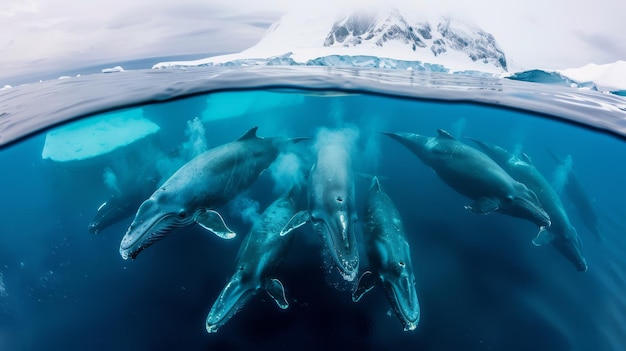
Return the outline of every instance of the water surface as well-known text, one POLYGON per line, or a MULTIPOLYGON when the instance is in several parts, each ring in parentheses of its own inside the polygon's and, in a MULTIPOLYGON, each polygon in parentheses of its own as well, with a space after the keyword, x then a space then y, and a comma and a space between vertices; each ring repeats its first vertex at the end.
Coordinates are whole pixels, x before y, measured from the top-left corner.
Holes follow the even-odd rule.
MULTIPOLYGON (((272 349, 361 347, 365 349, 417 348, 425 350, 622 350, 626 331, 624 207, 625 187, 624 99, 593 92, 492 79, 398 72, 265 67, 261 69, 210 69, 183 71, 134 71, 26 85, 0 92, 3 109, 0 124, 2 183, 7 185, 0 201, 2 228, 0 239, 0 348, 10 350, 63 349, 272 349), (294 152, 302 157, 296 166, 278 161, 245 192, 219 210, 238 238, 223 241, 194 225, 171 234, 128 262, 119 257, 119 244, 135 213, 93 235, 87 228, 101 203, 117 191, 128 192, 140 173, 165 154, 169 162, 160 162, 156 173, 163 177, 202 150, 233 141, 257 125, 259 136, 318 137, 329 130, 351 135, 358 213, 362 217, 371 176, 376 174, 403 217, 410 246, 422 316, 416 331, 405 333, 380 288, 375 288, 356 304, 350 298, 351 285, 335 274, 319 238, 308 225, 297 229, 293 246, 277 274, 285 286, 290 309, 280 311, 269 297, 261 292, 215 334, 206 334, 203 320, 232 271, 237 251, 256 214, 270 204, 286 187, 309 169, 314 142, 300 145, 294 152), (379 132, 388 131, 434 135, 443 128, 460 140, 469 136, 526 154, 549 181, 558 167, 548 150, 562 157, 571 156, 573 169, 600 218, 601 242, 587 229, 567 195, 561 196, 569 216, 582 239, 589 270, 581 273, 552 246, 536 247, 530 243, 538 229, 532 223, 500 214, 476 215, 462 208, 471 201, 452 190, 412 153, 379 132), (65 120, 79 119, 83 123, 110 118, 113 112, 124 121, 142 117, 159 127, 157 132, 97 157, 62 162, 42 155, 47 140, 65 120)), ((85 128, 85 145, 104 135, 85 128)), ((369 266, 361 248, 361 271, 369 266)))

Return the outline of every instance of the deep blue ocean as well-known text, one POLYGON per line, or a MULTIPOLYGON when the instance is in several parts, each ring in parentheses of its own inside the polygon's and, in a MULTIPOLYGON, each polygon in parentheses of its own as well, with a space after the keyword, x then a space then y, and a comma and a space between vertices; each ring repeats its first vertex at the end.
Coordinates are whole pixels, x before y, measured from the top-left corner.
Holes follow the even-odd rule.
MULTIPOLYGON (((3 186, 0 208, 0 350, 308 350, 333 349, 388 350, 618 350, 626 349, 626 224, 625 219, 626 140, 617 133, 584 126, 576 104, 561 105, 559 117, 535 112, 531 92, 567 94, 574 101, 604 101, 603 94, 528 83, 523 100, 512 110, 490 98, 481 101, 408 98, 394 92, 370 94, 354 80, 353 90, 329 89, 307 90, 306 82, 294 79, 291 89, 247 89, 179 96, 172 100, 160 95, 158 104, 119 98, 108 113, 83 118, 84 139, 73 144, 74 150, 46 150, 46 140, 56 129, 47 129, 0 148, 0 181, 3 186), (328 134, 340 137, 351 152, 358 217, 363 218, 372 175, 379 176, 382 187, 400 211, 409 243, 422 317, 415 331, 405 332, 381 287, 376 287, 355 304, 350 297, 356 282, 346 282, 336 273, 318 235, 307 224, 297 229, 287 257, 274 275, 283 282, 290 307, 283 311, 261 290, 215 334, 207 334, 204 323, 211 306, 233 272, 236 255, 255 218, 294 181, 304 186, 316 145, 328 134), (551 245, 536 247, 531 242, 539 230, 532 222, 498 213, 474 214, 463 207, 473 201, 454 191, 408 149, 379 132, 410 132, 435 137, 439 128, 447 131, 459 141, 475 147, 465 136, 478 139, 530 157, 534 165, 553 185, 564 175, 551 153, 570 160, 568 171, 576 175, 599 219, 600 241, 587 228, 572 199, 563 191, 561 200, 581 239, 589 270, 583 273, 551 245), (125 193, 145 184, 140 174, 161 156, 172 162, 159 163, 156 173, 165 177, 201 151, 234 141, 255 125, 260 137, 311 137, 283 155, 247 189, 218 210, 238 236, 231 240, 221 239, 194 224, 173 232, 142 251, 134 260, 123 260, 119 252, 120 243, 138 208, 127 210, 124 218, 94 234, 87 230, 100 205, 116 192, 125 193), (158 133, 87 159, 59 161, 41 154, 80 154, 87 143, 98 144, 99 131, 87 128, 90 123, 112 117, 141 117, 160 127, 158 133), (131 106, 117 112, 116 106, 131 106), (577 123, 565 122, 571 116, 577 123)), ((49 101, 69 106, 92 100, 62 92, 55 98, 43 93, 43 101, 28 100, 40 88, 34 85, 0 93, 14 107, 38 109, 31 118, 43 118, 49 101)), ((73 91, 78 92, 102 75, 75 77, 73 91)), ((601 103, 587 108, 599 112, 588 119, 590 125, 607 105, 601 103)), ((369 268, 365 250, 361 247, 361 272, 369 268)), ((475 81, 448 91, 473 90, 475 81)), ((306 209, 306 196, 300 196, 297 206, 306 209)), ((493 96, 516 95, 505 88, 493 96)), ((483 89, 493 89, 489 82, 481 82, 483 89)), ((119 88, 110 82, 111 95, 119 88)), ((446 89, 437 93, 445 99, 446 89)))

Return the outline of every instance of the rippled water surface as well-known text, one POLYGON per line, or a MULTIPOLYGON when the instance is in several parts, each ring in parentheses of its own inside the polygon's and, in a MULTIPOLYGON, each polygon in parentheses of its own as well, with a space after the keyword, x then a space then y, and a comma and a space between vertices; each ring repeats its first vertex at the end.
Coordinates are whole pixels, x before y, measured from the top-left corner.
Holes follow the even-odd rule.
POLYGON ((91 350, 359 348, 377 350, 396 348, 428 350, 614 350, 626 348, 626 257, 625 216, 626 178, 625 99, 613 95, 503 80, 403 72, 264 67, 178 71, 133 71, 32 84, 0 91, 0 179, 5 186, 0 202, 0 350, 91 350), (372 176, 376 175, 403 218, 422 315, 416 330, 406 332, 379 285, 355 304, 350 297, 357 281, 347 282, 338 274, 320 236, 308 225, 297 228, 285 259, 272 275, 284 285, 289 308, 282 311, 264 291, 260 291, 214 335, 204 330, 208 312, 234 271, 239 247, 261 212, 294 183, 304 188, 295 205, 306 210, 307 175, 320 148, 336 144, 352 158, 357 235, 361 273, 369 268, 362 228, 372 176), (476 148, 471 138, 501 146, 531 163, 559 193, 564 210, 581 239, 588 270, 582 273, 552 244, 537 247, 530 242, 540 229, 530 221, 496 212, 482 215, 464 209, 472 200, 456 192, 410 150, 380 132, 407 132, 436 137, 438 128, 447 131, 459 142, 476 148), (224 240, 194 224, 175 231, 142 251, 133 261, 120 257, 119 245, 142 201, 184 164, 206 150, 237 140, 256 125, 258 137, 310 137, 282 152, 251 186, 217 209, 237 238, 224 240), (101 205, 113 196, 130 198, 116 222, 97 230, 88 228, 101 205), (568 191, 575 181, 583 190, 585 201, 568 191), (595 213, 598 231, 587 225, 595 213))

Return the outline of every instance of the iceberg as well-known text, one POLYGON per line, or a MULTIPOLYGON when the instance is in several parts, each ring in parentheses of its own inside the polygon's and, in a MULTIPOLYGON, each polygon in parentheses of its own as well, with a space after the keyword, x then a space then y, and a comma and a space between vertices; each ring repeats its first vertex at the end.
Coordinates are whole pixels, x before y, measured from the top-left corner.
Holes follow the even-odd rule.
POLYGON ((157 133, 161 127, 144 118, 142 109, 138 108, 119 112, 109 113, 96 118, 83 119, 51 131, 46 135, 41 158, 59 162, 63 162, 88 159, 109 153, 118 148, 126 146, 147 136, 157 133))
POLYGON ((506 77, 507 79, 553 85, 563 86, 577 88, 585 88, 591 90, 598 90, 593 82, 581 82, 575 81, 557 72, 544 71, 542 70, 534 69, 532 70, 518 72, 506 77))
POLYGON ((262 92, 247 93, 237 92, 222 92, 211 95, 206 99, 207 106, 201 115, 201 121, 206 122, 254 114, 266 114, 273 109, 283 109, 289 106, 295 106, 304 102, 304 96, 293 94, 284 94, 273 92, 262 91, 262 92))
POLYGON ((615 62, 607 64, 597 64, 591 63, 581 67, 558 70, 559 73, 574 80, 582 82, 594 82, 597 86, 599 90, 606 91, 615 91, 626 90, 626 61, 622 60, 619 60, 615 62))
POLYGON ((288 13, 270 27, 264 37, 255 45, 238 53, 215 56, 193 61, 159 62, 152 69, 181 68, 200 66, 253 66, 294 65, 388 69, 440 72, 485 77, 494 77, 608 92, 618 95, 626 95, 626 60, 604 65, 590 64, 582 67, 548 71, 541 68, 525 70, 512 66, 493 35, 479 28, 449 17, 408 11, 402 12, 396 8, 381 4, 377 11, 357 10, 335 16, 327 13, 323 17, 315 18, 310 14, 288 13))
POLYGON ((626 91, 626 61, 619 60, 613 63, 600 65, 594 64, 589 64, 581 67, 551 71, 536 69, 518 72, 505 77, 509 79, 554 85, 566 86, 583 89, 599 91, 610 93, 623 96, 626 91))
POLYGON ((389 7, 376 12, 360 10, 336 17, 313 18, 308 14, 288 13, 272 25, 264 37, 255 45, 239 53, 216 56, 194 61, 161 62, 154 65, 152 69, 179 68, 198 66, 246 66, 269 65, 316 65, 325 66, 381 68, 456 73, 467 73, 480 72, 498 76, 508 71, 506 56, 492 35, 478 28, 444 16, 438 16, 428 19, 419 14, 411 13, 401 13, 397 8, 389 7))
POLYGON ((85 118, 57 128, 47 133, 41 156, 58 186, 55 188, 62 193, 75 193, 72 189, 79 188, 90 189, 97 199, 125 189, 121 185, 132 184, 136 177, 136 168, 155 163, 163 155, 158 138, 159 126, 143 117, 143 108, 134 108, 101 115, 97 117, 85 118))
POLYGON ((100 71, 103 73, 108 73, 123 72, 125 71, 123 67, 119 66, 114 66, 116 67, 109 68, 105 68, 100 71))

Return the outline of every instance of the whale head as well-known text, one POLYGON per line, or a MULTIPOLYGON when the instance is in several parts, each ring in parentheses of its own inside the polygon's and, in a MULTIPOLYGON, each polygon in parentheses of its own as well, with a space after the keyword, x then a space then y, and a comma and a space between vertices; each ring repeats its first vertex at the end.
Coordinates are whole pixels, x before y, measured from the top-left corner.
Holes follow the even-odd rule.
POLYGON ((582 253, 582 242, 576 231, 576 229, 571 225, 563 235, 556 235, 552 243, 558 251, 573 263, 578 271, 583 272, 587 271, 588 267, 586 260, 582 253))
POLYGON ((310 220, 313 229, 321 235, 327 246, 333 260, 337 266, 344 279, 351 281, 355 278, 358 272, 359 260, 358 249, 354 232, 354 225, 352 215, 345 209, 344 200, 338 196, 336 200, 338 209, 330 212, 314 211, 311 213, 310 220))
POLYGON ((134 259, 141 251, 177 228, 191 224, 194 220, 193 215, 188 209, 181 205, 176 201, 168 201, 167 197, 162 192, 158 191, 141 204, 133 221, 129 227, 122 240, 120 246, 120 254, 125 259, 129 258, 134 259))
POLYGON ((89 232, 95 234, 99 233, 106 227, 114 222, 111 218, 116 217, 117 212, 119 212, 119 207, 112 205, 114 197, 116 196, 112 196, 109 200, 101 204, 98 209, 96 214, 91 222, 88 227, 89 232))
POLYGON ((121 220, 129 216, 134 209, 133 206, 139 205, 119 195, 112 195, 106 202, 102 203, 98 209, 96 214, 88 227, 90 233, 98 234, 104 229, 121 220))
POLYGON ((527 188, 524 184, 518 182, 514 184, 515 190, 516 190, 514 194, 509 194, 503 198, 498 211, 505 214, 516 217, 528 220, 534 223, 541 228, 548 228, 552 224, 549 216, 544 209, 536 195, 533 191, 527 188))
MULTIPOLYGON (((415 287, 415 280, 409 255, 406 260, 402 259, 390 260, 384 269, 379 272, 383 287, 394 310, 403 324, 405 331, 410 331, 415 329, 419 323, 420 315, 420 307, 415 287)), ((408 243, 405 243, 407 254, 408 252, 408 243)))
POLYGON ((222 291, 212 307, 206 319, 206 332, 213 333, 217 332, 219 328, 227 323, 229 319, 239 311, 245 304, 261 287, 261 281, 251 280, 250 272, 245 266, 241 265, 234 274, 222 291))

